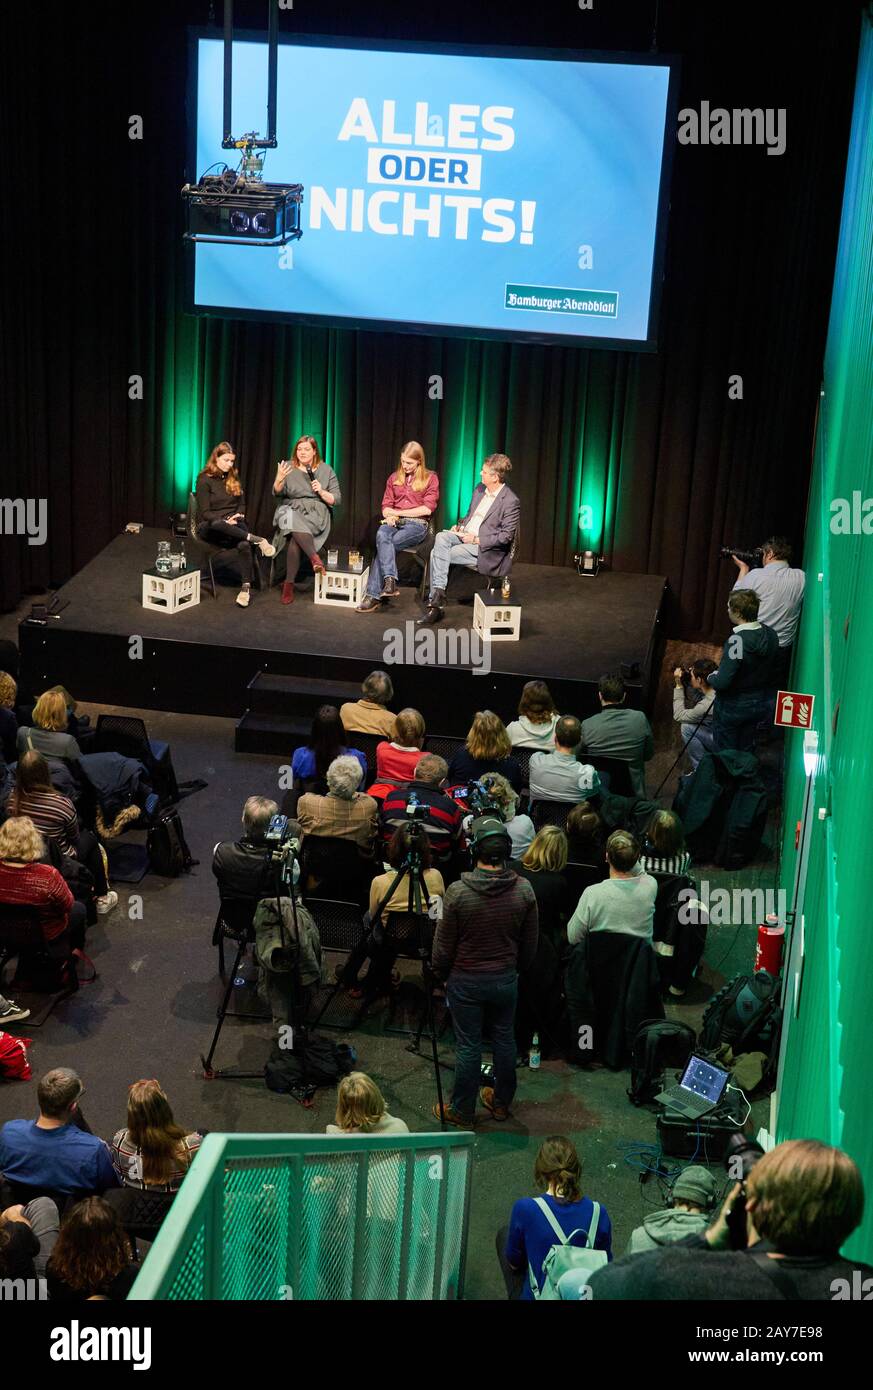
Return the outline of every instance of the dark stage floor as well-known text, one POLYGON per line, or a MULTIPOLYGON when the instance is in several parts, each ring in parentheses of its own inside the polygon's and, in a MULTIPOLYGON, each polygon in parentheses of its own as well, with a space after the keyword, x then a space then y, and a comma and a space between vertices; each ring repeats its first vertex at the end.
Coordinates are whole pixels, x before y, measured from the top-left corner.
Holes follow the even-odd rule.
MULTIPOLYGON (((387 612, 368 616, 314 605, 310 586, 290 608, 281 606, 279 588, 255 594, 248 610, 235 605, 235 586, 220 585, 214 601, 205 585, 200 606, 172 615, 141 608, 141 574, 153 564, 158 541, 167 534, 154 529, 118 537, 59 592, 67 605, 60 620, 45 627, 22 624, 20 638, 27 680, 38 690, 62 678, 79 698, 141 705, 147 688, 149 708, 237 716, 246 709, 245 687, 259 668, 289 674, 360 680, 371 669, 388 663, 386 629, 402 629, 422 614, 415 589, 405 587, 387 612), (148 680, 143 680, 143 665, 130 655, 132 636, 142 636, 148 680)), ((391 668, 400 703, 417 705, 431 722, 443 715, 442 732, 465 733, 470 713, 490 699, 514 709, 521 680, 537 677, 548 679, 559 703, 583 715, 595 711, 594 688, 599 675, 624 663, 638 663, 642 674, 632 702, 648 708, 658 616, 665 586, 663 576, 606 573, 584 580, 570 569, 517 564, 513 572, 513 599, 522 605, 521 641, 489 643, 490 672, 470 684, 470 666, 442 666, 440 699, 436 702, 426 651, 416 651, 415 664, 391 668)), ((472 606, 452 603, 442 629, 470 630, 472 606)), ((406 651, 411 651, 415 631, 410 628, 406 651)))

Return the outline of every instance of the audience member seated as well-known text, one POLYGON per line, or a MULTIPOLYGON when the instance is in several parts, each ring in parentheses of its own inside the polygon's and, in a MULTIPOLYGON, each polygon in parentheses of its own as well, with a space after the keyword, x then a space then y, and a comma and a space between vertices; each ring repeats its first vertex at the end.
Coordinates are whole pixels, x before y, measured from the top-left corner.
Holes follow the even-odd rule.
POLYGON ((140 1269, 134 1261, 130 1240, 113 1208, 101 1196, 91 1196, 76 1203, 63 1218, 55 1245, 46 1267, 49 1297, 53 1301, 85 1301, 96 1297, 119 1302, 126 1299, 140 1269))
POLYGON ((680 819, 673 811, 661 810, 652 816, 647 829, 641 861, 645 873, 655 873, 685 875, 689 870, 691 857, 685 846, 683 827, 680 819))
MULTIPOLYGON (((544 1196, 519 1198, 513 1205, 509 1226, 497 1234, 497 1251, 509 1298, 530 1301, 542 1293, 546 1280, 543 1266, 552 1247, 562 1242, 552 1223, 557 1224, 567 1244, 584 1248, 595 1216, 595 1202, 581 1193, 581 1164, 575 1147, 567 1137, 557 1135, 546 1138, 539 1149, 534 1167, 534 1182, 544 1196)), ((608 1260, 612 1259, 612 1225, 606 1208, 599 1204, 593 1249, 605 1252, 608 1260)))
POLYGON ((531 680, 524 685, 518 708, 518 718, 507 725, 506 731, 513 747, 521 747, 550 752, 554 745, 554 731, 559 715, 546 682, 539 680, 531 680))
POLYGON ((362 1134, 370 1135, 409 1134, 409 1129, 405 1122, 389 1113, 383 1096, 375 1082, 363 1072, 351 1072, 340 1080, 337 1090, 337 1100, 335 1123, 326 1125, 326 1133, 333 1135, 362 1134))
POLYGON ((42 693, 35 705, 32 714, 33 726, 23 726, 18 729, 16 745, 19 756, 32 749, 48 757, 60 758, 70 762, 79 762, 81 751, 78 741, 68 732, 69 713, 64 693, 59 688, 42 693))
POLYGON ((582 724, 582 751, 591 756, 609 758, 627 762, 634 792, 638 796, 645 796, 645 762, 652 757, 654 750, 652 731, 644 712, 625 707, 627 690, 621 675, 606 675, 600 678, 599 691, 600 713, 585 720, 582 724))
POLYGON ((48 852, 45 842, 31 820, 26 817, 11 817, 0 828, 0 905, 34 908, 38 912, 45 941, 56 941, 68 932, 70 950, 83 949, 87 911, 82 903, 74 901, 73 894, 59 871, 45 861, 48 852))
POLYGON ((501 719, 491 711, 479 711, 475 716, 467 737, 465 746, 456 751, 449 763, 448 774, 450 786, 477 781, 485 772, 497 772, 504 776, 518 794, 522 789, 522 777, 519 763, 511 754, 512 745, 501 719))
POLYGON ((344 703, 340 708, 340 717, 346 733, 352 732, 379 735, 390 740, 394 738, 395 716, 387 707, 393 698, 394 692, 390 677, 385 671, 375 670, 366 677, 362 684, 362 696, 358 701, 344 703))
POLYGON ((533 890, 508 867, 509 839, 501 821, 483 816, 476 821, 472 856, 475 868, 446 890, 443 915, 433 939, 432 968, 435 978, 446 981, 446 995, 456 1040, 456 1067, 451 1101, 432 1108, 435 1117, 462 1128, 469 1128, 474 1120, 477 1096, 495 1120, 506 1121, 516 1088, 516 1047, 514 1029, 519 974, 527 970, 535 957, 538 939, 537 908, 533 890), (490 1027, 494 1065, 494 1086, 480 1089, 483 1025, 490 1027))
POLYGON ((489 799, 499 810, 511 842, 511 855, 513 859, 521 858, 529 848, 533 841, 536 832, 532 821, 528 815, 518 813, 519 798, 504 776, 496 772, 484 774, 479 780, 489 799))
POLYGON ((362 779, 367 776, 367 756, 358 749, 344 747, 344 730, 338 709, 331 705, 323 705, 318 710, 313 720, 308 744, 297 748, 292 755, 291 766, 295 789, 322 792, 325 786, 328 767, 339 756, 352 756, 361 765, 362 779))
POLYGON ((72 802, 54 789, 46 759, 39 752, 27 751, 18 761, 15 785, 7 800, 6 807, 8 815, 28 817, 44 837, 55 844, 61 854, 84 864, 90 876, 97 913, 105 916, 118 904, 118 893, 109 889, 103 855, 99 842, 93 832, 80 830, 77 814, 72 802))
POLYGON ((442 790, 448 776, 448 767, 444 759, 434 754, 426 753, 419 758, 412 781, 395 788, 387 794, 382 803, 380 819, 383 836, 389 837, 401 826, 408 823, 406 807, 412 797, 427 810, 422 822, 435 865, 444 871, 449 868, 459 848, 463 815, 460 805, 442 790))
POLYGON ((550 939, 560 955, 566 944, 566 925, 570 911, 568 888, 563 872, 567 862, 567 838, 563 830, 553 825, 546 825, 538 832, 523 857, 512 860, 510 867, 529 882, 536 898, 540 933, 550 939))
POLYGON ((0 757, 6 764, 15 763, 17 756, 17 739, 18 725, 15 712, 17 696, 17 683, 6 671, 0 671, 0 757))
POLYGON ((555 726, 553 752, 535 752, 530 759, 529 776, 531 801, 544 800, 578 803, 600 794, 601 784, 595 768, 578 761, 577 753, 582 735, 582 726, 575 716, 562 716, 555 726))
POLYGON ((276 802, 260 796, 250 796, 245 803, 242 816, 243 836, 236 842, 221 842, 214 847, 212 871, 217 880, 222 900, 258 900, 271 890, 273 878, 269 862, 265 834, 272 818, 279 811, 276 802))
POLYGON ((597 1300, 630 1300, 779 1301, 829 1301, 852 1298, 859 1281, 867 1289, 873 1287, 873 1266, 840 1256, 839 1251, 862 1220, 864 1201, 863 1181, 857 1165, 845 1152, 815 1140, 789 1140, 775 1146, 755 1163, 743 1184, 733 1184, 714 1224, 679 1244, 627 1256, 590 1276, 588 1297, 597 1300), (746 1247, 733 1250, 727 1216, 744 1195, 746 1247))
POLYGON ((359 759, 345 754, 334 759, 327 769, 327 794, 305 793, 298 802, 298 816, 302 837, 313 835, 352 840, 367 855, 372 853, 377 825, 378 806, 375 800, 359 790, 364 774, 359 759))
MULTIPOLYGON (((411 849, 412 842, 411 827, 406 824, 400 826, 392 836, 388 850, 389 871, 374 878, 370 888, 368 928, 362 941, 351 952, 346 963, 337 973, 337 977, 354 998, 374 999, 388 992, 391 982, 391 974, 397 955, 397 944, 384 933, 387 913, 406 913, 410 910, 409 873, 404 873, 377 920, 377 911, 411 849), (371 960, 368 972, 359 985, 358 980, 361 967, 368 956, 371 960)), ((430 848, 426 840, 421 851, 421 862, 427 895, 422 905, 424 913, 436 915, 445 891, 444 879, 438 869, 433 868, 430 848)), ((430 943, 429 931, 425 939, 430 943)))
POLYGON ((654 1250, 673 1244, 691 1235, 701 1235, 711 1220, 711 1212, 718 1194, 718 1184, 712 1173, 702 1166, 692 1164, 681 1171, 673 1184, 671 1204, 666 1208, 648 1212, 641 1225, 632 1232, 625 1254, 631 1254, 654 1250))
POLYGON ((710 658, 699 658, 693 662, 688 671, 690 688, 697 698, 695 703, 686 705, 686 688, 683 667, 674 668, 673 709, 673 720, 679 724, 680 732, 693 773, 704 754, 711 752, 713 747, 713 704, 716 693, 709 684, 709 675, 718 668, 710 658))
POLYGON ((59 1228, 59 1215, 56 1203, 49 1197, 36 1197, 25 1205, 15 1204, 0 1213, 0 1279, 36 1279, 44 1276, 46 1264, 56 1241, 59 1228))
POLYGON ((381 742, 376 746, 376 768, 375 783, 380 787, 388 788, 409 781, 414 775, 416 767, 421 758, 425 732, 425 722, 418 710, 407 708, 397 713, 393 740, 381 742))
POLYGON ((601 818, 595 809, 585 800, 572 807, 568 814, 565 828, 568 844, 568 861, 574 863, 597 865, 602 862, 605 849, 605 838, 601 818))
POLYGON ((127 1125, 115 1134, 110 1146, 112 1162, 120 1183, 125 1187, 169 1193, 177 1192, 202 1141, 198 1133, 188 1133, 176 1123, 167 1097, 156 1080, 141 1080, 128 1087, 127 1125))
POLYGON ((8 1183, 64 1195, 102 1192, 119 1184, 108 1146, 88 1129, 77 1105, 85 1089, 80 1077, 69 1068, 55 1068, 42 1077, 37 1087, 38 1120, 10 1120, 0 1130, 0 1171, 8 1183))
POLYGON ((652 941, 657 882, 639 866, 640 848, 636 840, 627 831, 614 831, 607 842, 606 857, 609 867, 609 878, 585 889, 568 925, 568 941, 572 945, 582 942, 590 932, 601 931, 623 933, 652 941))
POLYGON ((20 1006, 12 1000, 0 994, 0 1032, 9 1024, 26 1020, 30 1015, 30 1010, 20 1006))

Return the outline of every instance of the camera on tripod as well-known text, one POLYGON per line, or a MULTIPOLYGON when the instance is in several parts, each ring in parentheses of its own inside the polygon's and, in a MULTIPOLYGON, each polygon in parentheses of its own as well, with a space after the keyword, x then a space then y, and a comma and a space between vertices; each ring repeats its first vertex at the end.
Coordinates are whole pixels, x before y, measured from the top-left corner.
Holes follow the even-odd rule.
POLYGON ((752 549, 744 549, 733 547, 721 547, 719 552, 720 558, 726 559, 734 556, 738 559, 751 566, 760 566, 763 556, 763 549, 759 547, 752 549))
POLYGON ((264 837, 271 864, 281 868, 282 879, 290 883, 292 879, 292 866, 295 860, 299 860, 300 842, 299 838, 292 834, 291 825, 288 817, 278 813, 271 818, 264 837))

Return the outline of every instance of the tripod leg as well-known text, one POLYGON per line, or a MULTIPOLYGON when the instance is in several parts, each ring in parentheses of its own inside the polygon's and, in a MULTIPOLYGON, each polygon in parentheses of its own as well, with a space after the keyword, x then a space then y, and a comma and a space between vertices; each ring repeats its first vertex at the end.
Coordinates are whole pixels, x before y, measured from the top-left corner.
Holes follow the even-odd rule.
POLYGON ((238 945, 238 949, 228 982, 222 1003, 218 1011, 218 1017, 215 1030, 207 1056, 201 1059, 205 1075, 209 1075, 212 1071, 212 1062, 224 1020, 228 1011, 228 1006, 241 959, 246 947, 246 940, 241 940, 238 945))

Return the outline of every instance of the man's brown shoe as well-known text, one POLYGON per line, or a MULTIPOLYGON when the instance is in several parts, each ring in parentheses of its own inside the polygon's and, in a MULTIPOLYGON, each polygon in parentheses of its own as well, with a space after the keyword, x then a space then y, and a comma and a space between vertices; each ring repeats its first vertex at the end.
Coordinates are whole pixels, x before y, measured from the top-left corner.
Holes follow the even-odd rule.
POLYGON ((488 1087, 480 1089, 479 1094, 479 1098, 483 1105, 491 1114, 493 1119, 497 1121, 504 1121, 509 1118, 510 1113, 507 1107, 495 1104, 494 1092, 493 1088, 488 1087))
POLYGON ((440 1104, 436 1103, 432 1108, 432 1113, 437 1120, 442 1120, 446 1123, 462 1129, 471 1129, 473 1126, 473 1119, 467 1120, 454 1111, 449 1103, 444 1102, 441 1110, 440 1104))

